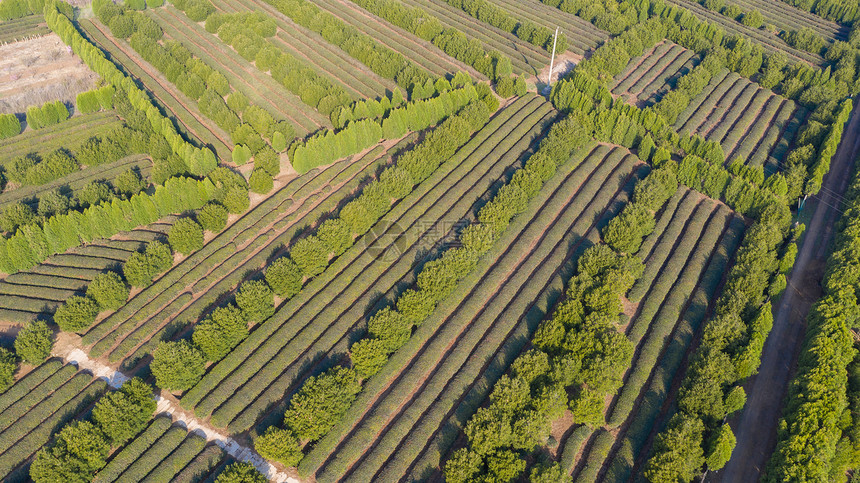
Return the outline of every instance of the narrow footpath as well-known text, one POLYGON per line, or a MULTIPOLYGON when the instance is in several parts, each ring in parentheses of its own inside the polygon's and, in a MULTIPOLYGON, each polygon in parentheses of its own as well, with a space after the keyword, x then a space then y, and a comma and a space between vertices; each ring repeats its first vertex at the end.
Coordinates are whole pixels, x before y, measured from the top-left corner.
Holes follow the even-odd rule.
POLYGON ((774 326, 764 346, 759 373, 743 384, 748 397, 744 411, 730 421, 738 442, 730 460, 722 470, 708 474, 704 479, 709 483, 755 482, 760 479, 777 442, 777 430, 788 386, 795 373, 797 360, 806 329, 806 317, 811 307, 822 294, 821 283, 835 225, 844 208, 843 196, 848 187, 854 163, 860 153, 860 108, 856 104, 819 195, 809 199, 804 210, 814 210, 795 264, 788 280, 788 287, 775 309, 774 326))
MULTIPOLYGON (((271 481, 278 483, 301 483, 297 480, 280 471, 263 458, 252 449, 240 444, 233 439, 216 431, 202 423, 194 417, 176 406, 169 400, 156 395, 157 406, 156 414, 165 414, 171 416, 174 422, 179 422, 185 426, 189 432, 194 432, 206 438, 207 441, 213 442, 238 461, 246 461, 252 464, 271 481)), ((54 353, 57 357, 62 357, 66 362, 74 364, 81 370, 87 370, 95 376, 106 380, 109 386, 114 389, 118 389, 129 378, 124 374, 89 358, 83 351, 77 348, 73 348, 64 353, 54 353)))

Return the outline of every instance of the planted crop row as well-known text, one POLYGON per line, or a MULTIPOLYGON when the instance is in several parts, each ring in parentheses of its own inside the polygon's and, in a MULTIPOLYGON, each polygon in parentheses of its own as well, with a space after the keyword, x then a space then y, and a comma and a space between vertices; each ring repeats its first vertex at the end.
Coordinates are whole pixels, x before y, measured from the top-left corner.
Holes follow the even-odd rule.
POLYGON ((32 15, 5 22, 0 25, 0 44, 4 44, 40 36, 50 33, 50 31, 45 24, 43 15, 32 15))
POLYGON ((384 96, 387 91, 393 91, 395 87, 394 83, 379 76, 338 48, 328 43, 318 34, 297 24, 268 4, 255 2, 251 0, 216 0, 213 4, 220 10, 230 13, 241 13, 255 11, 265 12, 278 25, 278 30, 272 40, 274 44, 297 58, 301 58, 321 75, 326 75, 335 82, 339 82, 346 88, 356 93, 360 99, 384 96))
POLYGON ((405 4, 421 8, 439 18, 443 25, 458 29, 471 39, 475 39, 487 46, 488 50, 498 50, 511 59, 515 73, 527 73, 531 74, 539 72, 549 62, 549 52, 521 40, 512 34, 490 27, 459 9, 449 5, 442 0, 406 0, 405 4))
POLYGON ((165 432, 154 442, 132 463, 118 476, 117 480, 122 481, 131 481, 140 482, 166 458, 183 442, 188 435, 188 430, 184 427, 176 425, 171 427, 165 432))
POLYGON ((848 30, 834 22, 826 20, 819 16, 792 6, 785 2, 781 1, 770 2, 766 0, 731 0, 736 4, 751 10, 755 9, 759 11, 766 22, 773 25, 782 30, 798 30, 804 27, 811 28, 830 41, 848 41, 848 30))
POLYGON ((139 456, 143 454, 170 428, 172 421, 171 417, 156 417, 145 430, 113 455, 107 465, 98 472, 93 480, 93 483, 110 483, 117 480, 120 476, 139 456))
POLYGON ((703 103, 713 95, 714 91, 722 85, 727 76, 731 75, 727 69, 722 69, 720 72, 714 75, 702 91, 690 101, 688 105, 678 116, 676 121, 673 126, 676 129, 681 128, 687 124, 691 117, 699 112, 703 103))
POLYGON ((180 472, 176 475, 172 481, 192 483, 197 483, 202 481, 211 474, 216 474, 213 470, 221 463, 225 460, 226 453, 220 447, 215 444, 210 444, 202 451, 180 472))
POLYGON ((691 71, 699 62, 701 57, 690 50, 686 50, 670 64, 648 85, 639 93, 638 98, 643 101, 664 95, 674 86, 678 79, 691 71))
POLYGON ((145 313, 152 312, 155 307, 160 307, 171 301, 212 268, 205 260, 216 260, 220 257, 227 258, 234 250, 233 240, 239 237, 242 243, 259 235, 258 230, 271 222, 261 221, 271 213, 276 213, 279 207, 292 196, 303 197, 320 188, 348 163, 344 162, 335 164, 324 169, 315 170, 292 180, 289 184, 244 214, 201 249, 189 256, 135 296, 121 308, 90 329, 82 338, 83 345, 91 345, 101 340, 116 327, 132 318, 137 318, 133 325, 141 321, 145 313), (164 299, 157 300, 163 294, 164 299))
POLYGON ((27 465, 19 466, 28 459, 48 442, 56 431, 79 413, 107 390, 107 383, 100 379, 94 379, 89 376, 92 383, 81 389, 75 394, 61 400, 53 397, 42 403, 39 408, 35 408, 4 433, 4 442, 15 443, 10 445, 4 445, 3 451, 0 455, 0 477, 22 481, 27 478, 27 465), (16 438, 11 442, 5 438, 16 438), (26 427, 26 430, 19 429, 26 427))
MULTIPOLYGON (((360 264, 354 262, 361 256, 368 257, 363 249, 374 238, 383 234, 384 232, 365 236, 366 243, 360 241, 337 259, 327 271, 309 283, 307 287, 282 308, 269 323, 264 324, 205 376, 196 387, 183 396, 182 402, 185 407, 195 407, 198 413, 207 414, 219 406, 225 397, 233 393, 232 389, 221 391, 220 400, 214 404, 207 403, 202 409, 198 407, 205 396, 217 386, 219 391, 226 385, 222 380, 241 365, 242 379, 239 384, 255 373, 256 368, 246 371, 250 365, 248 359, 256 351, 256 357, 267 357, 257 364, 263 364, 275 352, 257 352, 257 347, 265 342, 270 345, 286 341, 274 336, 278 330, 286 330, 285 315, 300 308, 318 291, 329 286, 343 288, 351 278, 361 274, 363 267, 376 257, 371 256, 360 264), (341 272, 348 268, 357 272, 341 272)), ((532 99, 521 100, 500 113, 463 148, 457 156, 435 173, 432 177, 396 206, 382 222, 397 223, 407 226, 415 222, 418 214, 399 223, 405 212, 420 200, 426 200, 422 204, 438 200, 438 195, 431 197, 426 194, 433 188, 440 194, 446 190, 438 184, 453 172, 462 177, 469 173, 478 162, 491 151, 490 147, 483 148, 483 154, 469 159, 464 168, 456 169, 467 159, 467 155, 473 152, 493 134, 500 133, 494 140, 496 144, 503 142, 515 127, 542 103, 532 99), (518 117, 513 121, 507 123, 515 113, 518 117), (528 104, 532 107, 524 109, 528 104)))
POLYGON ((681 7, 691 12, 695 17, 719 26, 729 35, 739 35, 749 38, 770 52, 783 52, 790 56, 816 66, 823 62, 821 56, 813 54, 791 47, 776 35, 766 31, 748 27, 733 19, 716 12, 711 11, 691 0, 668 0, 667 3, 681 7))
POLYGON ((737 121, 737 128, 728 130, 721 143, 728 159, 734 159, 739 156, 746 160, 761 139, 765 131, 774 119, 780 107, 784 100, 780 96, 772 95, 766 90, 760 90, 753 103, 737 121))
POLYGON ((168 481, 172 481, 175 476, 198 455, 201 453, 206 445, 206 439, 196 434, 188 433, 180 445, 171 453, 167 456, 156 466, 152 470, 145 478, 139 481, 151 483, 160 483, 168 481))
POLYGON ((787 157, 789 149, 805 122, 809 113, 806 109, 801 107, 795 108, 795 104, 790 101, 785 103, 775 120, 771 125, 757 148, 749 158, 751 161, 762 164, 766 162, 775 170, 787 157))
POLYGON ((0 395, 0 414, 14 403, 27 395, 63 367, 62 363, 58 360, 52 359, 40 365, 22 378, 18 380, 10 387, 0 395))
POLYGON ((658 417, 669 392, 669 387, 688 351, 693 339, 715 298, 717 289, 731 260, 740 243, 745 227, 743 220, 733 216, 702 277, 683 310, 672 334, 644 387, 648 388, 641 394, 641 399, 627 419, 629 423, 626 430, 619 434, 615 447, 615 452, 608 461, 606 478, 626 479, 631 473, 633 466, 649 435, 657 423, 658 417))
POLYGON ((100 111, 95 113, 75 116, 64 122, 37 130, 29 130, 18 135, 0 141, 0 163, 4 164, 14 158, 34 152, 40 154, 49 152, 63 147, 76 146, 90 137, 122 124, 114 111, 100 111))
POLYGON ((658 81, 663 73, 680 58, 691 52, 684 48, 669 42, 665 42, 672 47, 659 57, 655 55, 653 64, 649 68, 647 72, 642 76, 628 89, 631 93, 641 97, 647 91, 647 87, 658 81))
POLYGON ((132 55, 133 50, 106 34, 107 28, 93 19, 83 19, 78 24, 89 39, 96 43, 111 56, 112 61, 128 76, 135 79, 151 93, 154 100, 174 120, 186 139, 197 141, 201 145, 212 146, 218 158, 223 161, 230 161, 232 144, 228 134, 203 115, 193 103, 166 80, 162 74, 147 66, 136 54, 132 55))
POLYGON ((320 475, 324 482, 339 477, 346 454, 357 453, 355 438, 360 441, 382 429, 375 446, 363 455, 357 465, 346 476, 349 481, 361 481, 377 473, 385 481, 400 479, 408 469, 411 475, 419 475, 431 468, 410 466, 425 450, 443 455, 451 444, 430 443, 449 417, 464 417, 469 410, 474 411, 480 403, 476 396, 491 387, 520 352, 547 306, 551 306, 562 283, 560 269, 570 276, 571 264, 585 248, 590 233, 596 235, 594 228, 603 224, 625 199, 636 164, 635 159, 618 150, 603 158, 599 150, 569 176, 564 176, 580 163, 581 157, 571 160, 559 174, 564 181, 555 192, 544 192, 538 203, 541 209, 520 228, 522 232, 495 263, 485 282, 476 287, 466 305, 457 304, 456 319, 447 318, 443 331, 464 331, 459 335, 436 339, 400 378, 391 391, 371 412, 330 466, 324 468, 320 475), (411 394, 416 380, 424 381, 415 394, 411 394))
POLYGON ((744 94, 735 101, 733 108, 729 110, 717 126, 709 133, 707 137, 715 141, 720 142, 723 147, 725 153, 731 152, 731 150, 725 142, 725 136, 730 131, 746 132, 748 124, 739 121, 743 115, 748 115, 751 117, 756 115, 766 99, 774 95, 767 90, 759 88, 755 84, 751 84, 752 88, 745 90, 744 94))
POLYGON ((558 26, 567 37, 569 46, 568 50, 581 55, 588 51, 593 50, 599 44, 608 38, 608 34, 586 21, 574 15, 560 11, 536 0, 493 0, 493 3, 497 4, 518 16, 530 20, 538 25, 553 26, 558 26))
POLYGON ((757 89, 756 84, 744 80, 734 85, 721 99, 717 100, 713 109, 707 116, 705 120, 701 125, 697 127, 696 132, 700 133, 704 138, 709 138, 711 133, 718 125, 723 126, 723 120, 731 115, 731 113, 738 109, 742 110, 753 96, 757 89))
MULTIPOLYGON (((119 339, 115 336, 127 327, 121 326, 110 339, 111 343, 121 342, 107 355, 111 361, 117 361, 129 354, 132 349, 142 341, 147 341, 122 365, 130 369, 144 356, 151 353, 162 338, 155 333, 173 320, 199 320, 205 311, 229 294, 243 281, 254 275, 254 271, 273 259, 315 220, 334 210, 350 193, 354 192, 367 177, 371 176, 389 161, 391 154, 407 143, 404 142, 388 151, 373 153, 364 159, 352 162, 347 171, 332 179, 329 186, 333 188, 311 203, 309 199, 301 203, 301 211, 294 211, 285 219, 289 222, 266 232, 261 236, 250 238, 250 243, 243 247, 235 246, 226 253, 230 256, 215 269, 197 279, 192 288, 193 293, 203 293, 201 297, 189 304, 185 301, 170 303, 164 310, 148 313, 146 321, 126 337, 119 339), (344 174, 350 174, 345 180, 337 179, 344 174)), ((275 211, 270 211, 257 228, 261 229, 273 222, 275 211)), ((292 204, 301 202, 297 199, 292 204)))
POLYGON ((392 26, 387 22, 372 16, 368 12, 357 7, 352 2, 339 0, 334 2, 313 2, 322 9, 336 16, 342 21, 351 26, 366 32, 391 49, 402 53, 411 61, 436 76, 444 76, 448 73, 463 70, 469 72, 477 78, 483 78, 483 74, 450 56, 437 47, 398 28, 392 26))
POLYGON ((634 84, 638 82, 651 71, 655 64, 671 50, 675 49, 676 45, 670 42, 662 42, 648 50, 638 58, 630 61, 624 71, 615 77, 612 88, 612 93, 618 95, 630 90, 634 84))
POLYGON ((153 10, 150 16, 155 19, 169 36, 179 41, 196 56, 220 72, 229 80, 231 87, 246 95, 253 104, 261 106, 281 118, 287 117, 300 125, 307 132, 312 132, 319 128, 330 125, 327 116, 314 111, 314 108, 303 103, 295 94, 288 91, 276 80, 262 72, 223 42, 189 19, 181 12, 170 5, 164 8, 153 10))
MULTIPOLYGON (((240 431, 253 425, 272 403, 280 400, 295 380, 300 380, 303 371, 317 363, 322 355, 350 342, 343 336, 359 327, 365 319, 368 308, 377 305, 379 298, 406 277, 407 282, 430 248, 453 227, 433 227, 434 220, 450 224, 467 214, 472 205, 517 158, 540 133, 554 116, 548 104, 535 100, 514 131, 488 155, 463 157, 462 150, 455 157, 460 166, 445 167, 444 173, 455 178, 457 183, 443 183, 435 174, 431 185, 420 191, 420 196, 408 197, 382 220, 383 226, 394 226, 395 230, 383 242, 394 243, 397 238, 399 257, 380 257, 369 248, 372 242, 356 243, 361 249, 352 253, 351 263, 337 267, 343 272, 323 290, 300 295, 302 306, 291 302, 280 309, 273 319, 283 324, 278 330, 283 336, 275 336, 243 363, 241 369, 222 382, 196 410, 204 409, 228 394, 231 399, 213 412, 213 423, 220 425, 230 424, 231 431, 240 431), (280 321, 305 320, 309 322, 305 327, 299 328, 280 321), (249 405, 250 397, 238 398, 238 394, 261 395, 249 405), (247 380, 244 388, 234 394, 230 389, 247 380), (338 306, 329 305, 327 301, 335 299, 341 302, 338 306), (287 334, 297 334, 292 339, 287 334)), ((370 231, 374 238, 386 230, 370 231)))
POLYGON ((93 380, 92 375, 81 373, 76 375, 77 371, 73 365, 67 370, 61 370, 23 398, 5 410, 3 423, 0 427, 0 433, 4 446, 0 447, 0 452, 13 444, 63 404, 75 396, 93 380))

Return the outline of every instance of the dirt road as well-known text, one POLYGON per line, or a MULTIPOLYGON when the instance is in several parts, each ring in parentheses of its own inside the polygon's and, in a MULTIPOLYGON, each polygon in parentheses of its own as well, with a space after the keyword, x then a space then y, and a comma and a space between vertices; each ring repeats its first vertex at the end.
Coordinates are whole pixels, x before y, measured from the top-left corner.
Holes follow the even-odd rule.
POLYGON ((784 296, 776 307, 774 326, 765 344, 759 374, 749 379, 744 387, 749 398, 741 415, 730 421, 738 441, 731 459, 722 471, 707 474, 705 482, 754 482, 759 480, 776 444, 778 423, 789 382, 794 375, 796 362, 806 327, 805 318, 812 305, 822 294, 820 285, 834 229, 842 208, 842 196, 848 187, 853 163, 860 151, 860 107, 855 107, 841 143, 832 161, 830 171, 826 177, 819 195, 809 201, 804 209, 815 211, 806 231, 807 235, 801 247, 784 296))

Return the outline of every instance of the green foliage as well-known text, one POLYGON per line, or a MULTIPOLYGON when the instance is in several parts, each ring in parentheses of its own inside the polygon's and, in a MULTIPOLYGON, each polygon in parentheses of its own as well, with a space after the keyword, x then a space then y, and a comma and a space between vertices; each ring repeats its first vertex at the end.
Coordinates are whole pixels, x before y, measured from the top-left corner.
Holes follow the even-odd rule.
POLYGON ((20 134, 21 130, 21 125, 17 118, 14 114, 0 114, 0 140, 9 138, 20 134))
POLYGON ((129 290, 119 275, 115 272, 110 271, 96 275, 87 288, 86 295, 96 301, 99 306, 100 310, 118 310, 126 301, 129 294, 129 290))
POLYGON ((266 170, 259 168, 255 168, 250 176, 249 181, 250 190, 255 193, 261 194, 265 194, 271 191, 274 185, 273 180, 270 174, 266 172, 266 170))
POLYGON ((33 365, 38 365, 44 362, 49 356, 53 346, 53 331, 48 327, 46 322, 41 320, 30 322, 24 325, 18 333, 14 343, 15 353, 24 361, 33 365))
POLYGON ((155 378, 158 387, 171 391, 183 391, 192 387, 199 381, 205 371, 205 355, 186 340, 161 342, 153 354, 153 360, 150 365, 150 370, 155 378))
POLYGON ((348 224, 340 218, 325 220, 320 226, 317 232, 317 235, 324 246, 336 257, 344 253, 347 249, 353 245, 354 240, 348 224))
POLYGON ((18 362, 15 353, 4 348, 0 347, 0 392, 4 392, 14 384, 15 380, 14 376, 18 366, 18 362))
POLYGON ((669 423, 669 429, 659 434, 654 442, 656 455, 649 460, 644 471, 645 477, 652 483, 691 481, 701 473, 701 469, 706 460, 701 445, 701 440, 704 426, 701 420, 681 414, 676 414, 669 423))
POLYGON ((69 332, 80 332, 87 328, 94 322, 99 310, 99 305, 95 300, 89 297, 72 296, 65 301, 65 303, 58 308, 54 315, 54 320, 59 326, 61 330, 69 332))
POLYGON ((128 169, 118 176, 113 182, 117 195, 124 199, 128 199, 132 196, 142 191, 148 183, 144 180, 139 171, 135 169, 128 169))
POLYGON ((304 440, 315 441, 324 435, 340 418, 343 413, 347 411, 361 388, 358 376, 354 370, 338 366, 318 376, 309 378, 299 391, 291 398, 290 405, 285 414, 285 426, 294 432, 299 439, 304 440))
POLYGON ((61 481, 90 481, 97 471, 105 466, 110 447, 101 430, 95 425, 87 421, 76 421, 62 428, 51 447, 40 450, 30 468, 30 476, 36 483, 45 483, 61 481))
POLYGON ((217 308, 205 319, 197 324, 194 328, 192 339, 194 343, 205 355, 207 360, 218 361, 243 340, 247 337, 249 332, 246 317, 240 309, 231 304, 224 307, 217 308))
POLYGON ((236 302, 247 320, 251 322, 260 322, 271 316, 274 312, 274 305, 273 292, 265 282, 261 280, 250 280, 241 284, 236 295, 236 302))
POLYGON ((168 233, 168 239, 171 249, 174 251, 187 255, 202 248, 204 239, 202 227, 197 222, 190 218, 183 218, 176 221, 170 229, 168 233))
POLYGON ((645 204, 634 203, 626 206, 619 216, 614 217, 604 229, 602 233, 605 242, 614 249, 620 252, 634 254, 638 251, 643 239, 654 230, 656 222, 652 213, 645 204))
POLYGON ((251 464, 246 462, 237 462, 231 464, 215 478, 215 483, 267 483, 268 479, 251 464))
POLYGON ((228 215, 227 209, 222 204, 211 202, 204 206, 197 214, 196 218, 198 222, 204 230, 214 233, 217 233, 224 229, 227 223, 228 215))
POLYGON ((152 395, 152 387, 138 378, 133 378, 123 384, 121 388, 102 397, 95 406, 92 413, 92 419, 105 435, 113 447, 121 446, 134 437, 144 428, 151 419, 156 409, 156 403, 152 395))
POLYGON ((350 347, 350 358, 353 363, 353 367, 359 376, 366 379, 376 374, 388 360, 386 345, 384 341, 377 339, 362 338, 350 347))
POLYGON ((736 439, 729 425, 724 423, 717 434, 712 444, 712 448, 706 460, 707 465, 709 470, 716 471, 722 468, 729 460, 736 443, 736 439))
POLYGON ((306 277, 312 277, 324 271, 328 264, 328 256, 329 250, 319 237, 311 235, 296 242, 289 252, 292 259, 306 277))
POLYGON ((173 260, 173 256, 169 247, 161 242, 155 241, 149 243, 143 253, 135 253, 127 260, 123 266, 123 273, 129 284, 135 287, 145 287, 149 285, 154 278, 172 266, 173 260))
POLYGON ((277 259, 268 266, 265 272, 265 280, 277 296, 286 299, 291 298, 300 291, 302 286, 303 274, 301 268, 286 255, 277 259))
POLYGON ((296 466, 303 456, 301 446, 299 441, 290 431, 273 427, 269 427, 266 432, 254 441, 254 447, 257 452, 266 459, 276 461, 286 466, 291 467, 296 466))
POLYGON ((82 208, 86 208, 90 206, 95 206, 105 201, 109 201, 114 195, 110 187, 106 182, 92 181, 75 192, 75 197, 82 208))

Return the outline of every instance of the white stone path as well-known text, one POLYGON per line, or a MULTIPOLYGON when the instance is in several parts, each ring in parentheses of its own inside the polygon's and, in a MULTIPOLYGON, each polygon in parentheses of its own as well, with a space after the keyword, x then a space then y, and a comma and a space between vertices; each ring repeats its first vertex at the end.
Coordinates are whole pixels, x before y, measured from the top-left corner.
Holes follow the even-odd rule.
MULTIPOLYGON (((169 400, 156 395, 157 407, 157 414, 167 413, 176 421, 181 422, 190 432, 194 432, 213 442, 239 461, 246 461, 252 464, 271 481, 278 483, 300 483, 300 481, 278 470, 253 450, 240 444, 233 439, 200 424, 196 418, 188 416, 184 411, 180 410, 169 400)), ((126 375, 100 363, 89 359, 86 353, 76 348, 65 354, 56 354, 81 369, 91 371, 95 376, 106 380, 109 386, 116 389, 129 379, 126 375)))

